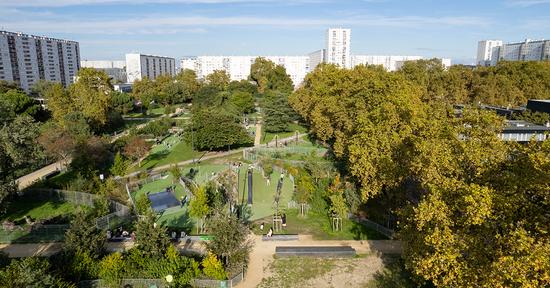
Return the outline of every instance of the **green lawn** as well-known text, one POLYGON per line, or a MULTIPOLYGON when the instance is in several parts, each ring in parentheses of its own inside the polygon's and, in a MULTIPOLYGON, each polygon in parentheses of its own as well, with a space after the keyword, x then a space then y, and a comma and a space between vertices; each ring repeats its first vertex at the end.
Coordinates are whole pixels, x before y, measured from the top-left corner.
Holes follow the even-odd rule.
POLYGON ((275 137, 275 135, 278 135, 279 139, 290 137, 295 135, 295 132, 298 131, 299 133, 303 133, 307 132, 307 128, 298 124, 292 123, 290 125, 290 131, 288 132, 274 133, 265 132, 265 131, 262 126, 262 133, 263 133, 261 141, 262 144, 271 142, 275 137))
POLYGON ((146 170, 158 166, 169 164, 174 164, 182 161, 189 160, 193 158, 193 156, 197 158, 204 153, 196 151, 192 151, 191 146, 184 141, 181 141, 177 136, 171 136, 164 140, 162 144, 154 146, 147 157, 143 160, 140 167, 134 166, 133 169, 134 171, 141 170, 146 170), (170 143, 172 148, 168 148, 164 143, 170 143))
MULTIPOLYGON (((385 236, 365 227, 361 224, 348 219, 342 219, 342 231, 333 231, 331 227, 331 221, 328 216, 315 213, 311 211, 308 212, 305 217, 300 216, 297 209, 289 209, 286 211, 287 219, 287 227, 280 232, 275 233, 278 234, 300 234, 313 235, 313 239, 324 240, 368 240, 387 239, 385 236)), ((258 234, 263 233, 264 235, 271 225, 271 217, 266 218, 255 222, 254 232, 258 234), (262 222, 264 222, 267 228, 262 233, 257 227, 262 222)))
POLYGON ((48 219, 63 215, 72 215, 79 207, 69 202, 59 201, 50 201, 46 200, 40 201, 20 199, 13 202, 8 205, 6 213, 4 213, 0 219, 0 221, 8 220, 24 224, 24 217, 27 216, 34 220, 32 221, 48 219))

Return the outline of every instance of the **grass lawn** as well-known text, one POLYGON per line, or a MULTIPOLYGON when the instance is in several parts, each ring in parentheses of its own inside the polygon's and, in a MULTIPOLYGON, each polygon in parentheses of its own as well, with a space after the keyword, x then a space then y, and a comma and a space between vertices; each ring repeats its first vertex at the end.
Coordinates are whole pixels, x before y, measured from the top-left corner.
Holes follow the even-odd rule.
MULTIPOLYGON (((287 226, 280 232, 275 233, 278 234, 305 234, 312 235, 314 239, 321 240, 372 240, 387 239, 385 236, 362 225, 349 219, 342 219, 342 231, 333 231, 331 225, 330 217, 310 211, 303 217, 299 215, 298 209, 289 209, 286 211, 287 221, 287 226)), ((255 222, 254 233, 259 234, 261 233, 265 234, 271 225, 271 217, 268 217, 255 222), (262 232, 257 228, 261 222, 265 223, 267 228, 262 232)))
POLYGON ((146 170, 158 166, 169 164, 174 164, 183 161, 192 159, 194 155, 197 158, 204 153, 192 150, 191 146, 184 141, 181 141, 177 136, 171 136, 164 140, 162 144, 154 146, 147 157, 143 160, 140 167, 134 166, 132 170, 134 171, 141 170, 146 170), (170 149, 164 144, 169 143, 172 145, 170 149))
POLYGON ((272 273, 271 277, 264 278, 258 287, 264 288, 271 287, 279 287, 284 288, 289 287, 305 287, 305 285, 308 280, 317 278, 326 274, 336 267, 336 263, 341 259, 320 258, 300 257, 291 257, 287 258, 277 258, 268 266, 272 273))
POLYGON ((298 124, 292 123, 290 125, 290 132, 273 133, 265 132, 264 127, 262 127, 262 131, 263 135, 261 139, 262 144, 271 142, 275 137, 275 135, 278 135, 279 139, 286 138, 293 136, 294 136, 296 131, 300 132, 298 133, 303 133, 307 132, 307 128, 298 124))
POLYGON ((79 206, 69 202, 59 201, 49 201, 47 200, 39 201, 23 199, 18 199, 8 205, 6 213, 1 216, 0 221, 8 220, 11 221, 25 223, 24 216, 27 216, 33 219, 34 221, 48 219, 63 215, 69 215, 75 213, 79 206))
POLYGON ((180 184, 177 181, 174 185, 172 181, 173 177, 171 175, 167 175, 165 179, 158 180, 145 184, 138 190, 131 193, 134 200, 135 200, 149 192, 153 194, 165 191, 166 188, 170 186, 175 185, 176 187, 174 191, 175 195, 178 200, 184 195, 184 191, 180 184))

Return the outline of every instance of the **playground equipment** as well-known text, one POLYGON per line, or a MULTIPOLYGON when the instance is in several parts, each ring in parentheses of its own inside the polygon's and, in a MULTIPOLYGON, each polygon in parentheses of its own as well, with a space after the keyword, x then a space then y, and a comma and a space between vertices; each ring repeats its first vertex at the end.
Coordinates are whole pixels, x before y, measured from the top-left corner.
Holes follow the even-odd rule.
POLYGON ((281 173, 281 177, 278 181, 276 191, 274 198, 274 213, 272 221, 273 231, 278 231, 282 230, 282 226, 283 222, 279 209, 279 202, 280 202, 282 186, 283 186, 284 175, 285 174, 281 173))

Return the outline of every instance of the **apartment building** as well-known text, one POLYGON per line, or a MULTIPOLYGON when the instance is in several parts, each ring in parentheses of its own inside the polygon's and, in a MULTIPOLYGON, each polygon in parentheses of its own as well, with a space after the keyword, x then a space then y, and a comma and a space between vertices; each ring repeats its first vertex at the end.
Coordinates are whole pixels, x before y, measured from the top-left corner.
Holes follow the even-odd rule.
POLYGON ((335 28, 331 28, 327 30, 326 39, 326 54, 325 58, 327 63, 335 64, 343 68, 351 68, 352 64, 350 49, 351 47, 351 29, 335 28))
POLYGON ((196 56, 182 58, 180 64, 181 69, 191 69, 197 73, 198 78, 203 79, 216 70, 222 70, 227 72, 231 80, 238 81, 248 79, 251 67, 257 57, 262 57, 284 67, 287 73, 292 80, 294 85, 297 86, 302 82, 305 76, 309 71, 309 58, 306 56, 196 56))
POLYGON ((80 68, 80 58, 79 43, 74 41, 58 39, 46 37, 4 31, 0 31, 0 80, 15 82, 24 90, 28 92, 33 85, 40 80, 43 80, 62 83, 65 87, 73 83, 80 68))
POLYGON ((126 54, 126 68, 127 82, 132 83, 137 80, 140 80, 146 77, 153 80, 162 75, 166 75, 175 76, 176 72, 175 59, 168 57, 132 53, 130 54, 126 54))
POLYGON ((481 66, 494 66, 500 61, 541 61, 550 60, 550 40, 532 40, 528 39, 521 42, 508 43, 504 44, 499 40, 486 40, 478 42, 478 47, 477 64, 481 66))
POLYGON ((80 62, 81 67, 88 68, 92 68, 100 71, 104 71, 111 79, 111 84, 120 83, 127 83, 126 68, 126 60, 84 60, 80 62))

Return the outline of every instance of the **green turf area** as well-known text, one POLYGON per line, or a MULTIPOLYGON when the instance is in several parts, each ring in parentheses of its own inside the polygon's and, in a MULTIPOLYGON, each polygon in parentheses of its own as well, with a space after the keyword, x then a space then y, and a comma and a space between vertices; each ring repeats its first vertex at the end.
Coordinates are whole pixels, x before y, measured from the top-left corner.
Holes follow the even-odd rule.
POLYGON ((303 133, 307 132, 307 128, 298 124, 292 123, 290 126, 289 132, 285 132, 275 133, 265 132, 264 127, 262 127, 262 131, 263 135, 262 134, 261 142, 262 144, 271 142, 275 137, 275 135, 278 135, 279 139, 287 138, 295 135, 295 132, 298 131, 299 133, 303 133))
POLYGON ((184 194, 184 190, 178 182, 174 183, 172 182, 173 177, 171 175, 167 175, 166 178, 157 180, 143 185, 139 190, 132 192, 132 196, 134 200, 135 200, 144 195, 148 192, 152 193, 152 194, 165 191, 167 187, 175 185, 174 194, 179 201, 184 194))
POLYGON ((191 146, 184 141, 173 135, 166 139, 159 145, 154 146, 147 157, 143 160, 140 167, 135 166, 133 169, 134 171, 141 170, 146 170, 158 166, 170 164, 174 164, 183 161, 193 159, 193 155, 196 159, 197 158, 204 153, 196 151, 192 151, 191 146), (171 148, 168 148, 165 144, 167 143, 171 144, 171 148))
POLYGON ((39 220, 50 219, 62 215, 69 215, 74 213, 79 207, 69 202, 59 201, 39 201, 23 199, 20 199, 13 202, 8 205, 6 213, 2 214, 1 221, 7 220, 17 222, 24 222, 23 218, 26 216, 30 217, 34 221, 39 220))
MULTIPOLYGON (((280 175, 277 171, 271 175, 270 186, 258 170, 254 168, 253 179, 253 200, 251 220, 259 219, 273 214, 273 203, 274 195, 280 175)), ((190 169, 198 170, 192 179, 201 186, 206 183, 212 178, 214 174, 229 168, 229 165, 219 164, 203 164, 201 165, 188 165, 182 169, 183 175, 189 175, 190 169)), ((159 223, 164 226, 171 227, 191 227, 193 224, 187 214, 187 206, 183 209, 176 207, 168 209, 159 219, 159 223)), ((153 193, 163 192, 168 186, 172 185, 172 176, 168 175, 165 179, 160 179, 143 185, 139 190, 132 192, 132 196, 134 200, 148 192, 153 193)), ((239 185, 239 202, 244 201, 246 204, 247 198, 247 169, 245 164, 240 168, 239 185)), ((281 208, 286 208, 292 196, 293 186, 289 178, 285 176, 282 189, 280 205, 281 208)), ((177 199, 181 199, 184 192, 180 184, 176 183, 175 195, 177 199)))
MULTIPOLYGON (((361 224, 349 219, 342 219, 342 231, 333 231, 331 227, 331 221, 329 217, 325 215, 318 214, 310 210, 304 217, 300 216, 297 209, 289 209, 286 211, 287 219, 287 227, 280 232, 275 233, 278 234, 301 234, 312 235, 314 239, 321 240, 372 240, 387 239, 385 236, 364 226, 361 224)), ((265 234, 271 225, 271 217, 266 218, 255 222, 254 232, 258 234, 265 234), (266 227, 262 233, 257 227, 261 221, 265 223, 266 227)))

